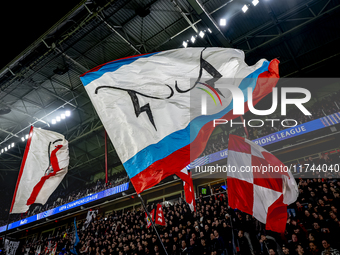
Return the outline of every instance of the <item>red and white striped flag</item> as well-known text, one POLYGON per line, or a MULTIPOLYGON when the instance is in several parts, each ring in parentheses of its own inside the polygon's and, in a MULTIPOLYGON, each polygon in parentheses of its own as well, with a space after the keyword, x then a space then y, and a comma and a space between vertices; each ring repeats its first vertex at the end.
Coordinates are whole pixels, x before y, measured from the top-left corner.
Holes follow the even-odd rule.
POLYGON ((228 173, 228 194, 229 204, 231 208, 240 210, 244 212, 252 215, 261 222, 266 224, 266 229, 281 233, 285 231, 287 216, 287 205, 295 202, 298 196, 298 190, 296 182, 291 174, 280 160, 260 146, 242 137, 230 135, 228 147, 228 166, 230 166, 228 173))
POLYGON ((188 203, 191 210, 192 211, 196 211, 196 205, 195 196, 192 178, 191 177, 191 173, 187 171, 186 167, 179 172, 176 173, 176 174, 183 182, 185 194, 185 198, 187 203, 188 203))
POLYGON ((165 220, 164 215, 161 204, 157 204, 156 215, 156 216, 155 224, 162 225, 160 226, 165 226, 165 220))
POLYGON ((145 211, 145 215, 147 222, 147 228, 151 227, 152 223, 150 222, 155 220, 154 219, 154 213, 155 209, 153 209, 150 214, 151 216, 151 221, 150 219, 145 211))
POLYGON ((23 213, 27 211, 30 205, 34 203, 45 204, 50 196, 60 183, 68 171, 69 159, 68 141, 61 134, 46 130, 35 128, 32 125, 29 135, 20 170, 10 211, 10 213, 23 213))

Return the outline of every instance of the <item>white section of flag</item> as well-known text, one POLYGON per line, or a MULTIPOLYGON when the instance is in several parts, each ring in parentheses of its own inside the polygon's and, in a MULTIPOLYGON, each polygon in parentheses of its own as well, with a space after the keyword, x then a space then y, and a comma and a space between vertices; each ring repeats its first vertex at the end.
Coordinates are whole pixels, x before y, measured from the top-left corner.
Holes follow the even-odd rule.
MULTIPOLYGON (((100 77, 87 84, 85 88, 108 134, 116 149, 122 164, 151 144, 156 144, 167 136, 188 126, 189 122, 194 118, 201 115, 201 102, 193 102, 190 98, 191 93, 205 93, 197 89, 186 93, 177 93, 175 87, 176 81, 180 90, 187 90, 193 85, 193 81, 198 77, 200 69, 200 58, 203 48, 187 48, 166 51, 144 58, 142 57, 129 64, 121 66, 116 70, 110 72, 109 70, 100 77), (112 86, 132 90, 145 95, 161 98, 167 100, 159 100, 137 95, 140 107, 149 103, 157 131, 151 123, 146 112, 142 112, 137 118, 130 96, 126 91, 117 89, 102 89, 95 93, 96 89, 101 86, 112 86), (165 84, 171 87, 175 93, 171 98, 165 99, 171 94, 171 90, 165 84)), ((236 49, 224 48, 206 48, 201 56, 208 62, 222 75, 223 79, 232 79, 229 85, 239 86, 241 80, 262 66, 264 59, 249 67, 244 60, 244 52, 236 49)), ((230 92, 221 97, 224 106, 215 106, 212 100, 208 100, 208 109, 213 109, 215 114, 229 105, 232 99, 230 92)), ((213 78, 204 70, 201 77, 202 81, 213 78)))
POLYGON ((68 171, 69 159, 68 142, 61 134, 43 129, 33 128, 30 133, 30 137, 28 141, 18 179, 15 193, 11 210, 11 213, 24 213, 29 209, 29 205, 27 205, 28 199, 30 198, 35 187, 38 191, 34 201, 36 203, 45 204, 49 197, 58 186, 68 171), (55 172, 50 161, 54 159, 54 163, 56 160, 60 170, 55 172), (41 188, 42 189, 37 189, 37 185, 45 175, 46 179, 41 188), (56 150, 55 155, 52 159, 53 150, 56 150), (62 147, 56 151, 57 146, 62 147))

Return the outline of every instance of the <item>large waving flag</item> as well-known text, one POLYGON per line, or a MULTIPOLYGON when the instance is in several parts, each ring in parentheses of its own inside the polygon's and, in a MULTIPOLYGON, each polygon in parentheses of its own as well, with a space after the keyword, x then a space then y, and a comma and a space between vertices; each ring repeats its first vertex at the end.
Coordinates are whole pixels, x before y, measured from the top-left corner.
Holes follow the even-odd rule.
POLYGON ((68 143, 64 136, 58 133, 46 130, 35 128, 32 126, 29 134, 19 174, 11 207, 10 213, 22 213, 26 212, 31 204, 36 203, 45 204, 50 196, 60 183, 68 171, 69 159, 68 143))
MULTIPOLYGON (((252 92, 254 105, 271 92, 278 79, 278 60, 269 61, 261 60, 251 67, 244 62, 244 54, 241 50, 220 48, 184 48, 167 51, 134 56, 113 61, 94 68, 80 77, 91 100, 135 188, 138 193, 155 185, 163 179, 180 171, 203 152, 207 141, 214 128, 212 123, 214 119, 233 119, 239 116, 233 114, 232 96, 230 91, 222 93, 217 85, 222 86, 223 82, 239 88, 247 99, 248 87, 252 92), (191 100, 194 95, 199 97, 209 94, 213 99, 209 100, 209 115, 202 115, 200 100, 191 100)), ((249 108, 245 99, 245 112, 249 108)))
POLYGON ((238 209, 244 212, 252 215, 258 220, 266 225, 266 229, 281 233, 285 231, 287 219, 287 205, 295 202, 298 196, 298 188, 295 180, 290 172, 284 169, 284 164, 272 154, 267 151, 260 146, 249 140, 235 135, 230 135, 228 146, 228 165, 235 170, 228 171, 228 192, 229 206, 234 209, 238 209))

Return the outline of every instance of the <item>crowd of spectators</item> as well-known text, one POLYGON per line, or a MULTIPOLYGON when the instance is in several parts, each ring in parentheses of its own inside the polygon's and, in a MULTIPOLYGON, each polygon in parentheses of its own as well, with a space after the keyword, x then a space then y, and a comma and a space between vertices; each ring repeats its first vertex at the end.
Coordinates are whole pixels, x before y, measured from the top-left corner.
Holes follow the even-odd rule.
MULTIPOLYGON (((22 214, 15 214, 10 216, 10 222, 14 222, 37 214, 57 207, 65 204, 82 198, 89 195, 102 191, 102 190, 111 188, 130 181, 125 171, 121 171, 109 177, 107 186, 104 179, 99 179, 95 182, 90 183, 84 186, 82 182, 71 186, 66 190, 60 185, 53 193, 49 198, 45 205, 35 204, 31 205, 29 209, 26 213, 22 214)), ((2 226, 7 224, 8 210, 0 215, 4 217, 2 217, 0 222, 2 226)))
MULTIPOLYGON (((80 241, 76 247, 78 254, 108 255, 112 254, 123 255, 139 255, 146 254, 159 255, 164 254, 163 244, 169 255, 176 255, 207 254, 211 255, 238 254, 257 254, 272 255, 279 254, 310 255, 338 255, 340 247, 338 240, 340 233, 339 209, 340 205, 340 180, 333 177, 323 178, 315 176, 315 178, 303 179, 297 179, 299 190, 299 196, 297 201, 288 207, 288 219, 284 235, 265 230, 265 225, 259 222, 253 217, 240 211, 231 209, 228 205, 227 193, 223 189, 218 189, 210 196, 203 197, 201 194, 196 201, 197 205, 197 212, 191 212, 188 205, 184 202, 179 202, 163 208, 166 225, 157 227, 161 240, 158 239, 152 227, 147 229, 144 209, 140 208, 125 212, 115 212, 106 218, 98 216, 85 230, 82 222, 77 225, 80 241)), ((27 243, 22 249, 28 249, 30 254, 34 254, 39 244, 43 247, 57 243, 57 254, 71 254, 73 235, 72 223, 67 230, 61 231, 54 237, 27 243)), ((149 211, 157 205, 148 205, 149 211)))

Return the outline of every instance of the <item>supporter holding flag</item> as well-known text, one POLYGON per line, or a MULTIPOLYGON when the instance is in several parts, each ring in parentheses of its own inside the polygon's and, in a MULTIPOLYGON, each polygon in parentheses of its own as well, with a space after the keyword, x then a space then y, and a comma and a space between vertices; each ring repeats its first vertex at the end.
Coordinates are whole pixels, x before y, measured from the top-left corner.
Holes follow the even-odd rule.
POLYGON ((31 204, 45 204, 52 193, 59 185, 68 171, 69 159, 68 142, 61 134, 47 130, 35 128, 32 125, 29 135, 26 146, 14 194, 10 210, 10 213, 25 213, 31 204))
POLYGON ((298 196, 298 190, 297 185, 292 175, 289 171, 284 171, 284 164, 272 154, 267 151, 260 146, 249 140, 235 135, 230 135, 228 146, 228 164, 232 168, 234 167, 235 171, 228 171, 228 194, 229 204, 231 208, 240 210, 253 216, 258 220, 266 225, 266 229, 281 233, 285 231, 287 219, 287 205, 295 202, 298 196), (279 171, 269 171, 270 167, 277 169, 282 169, 279 171), (267 172, 263 169, 267 165, 267 172), (252 170, 257 167, 258 171, 252 170), (246 168, 250 171, 245 171, 246 168))

